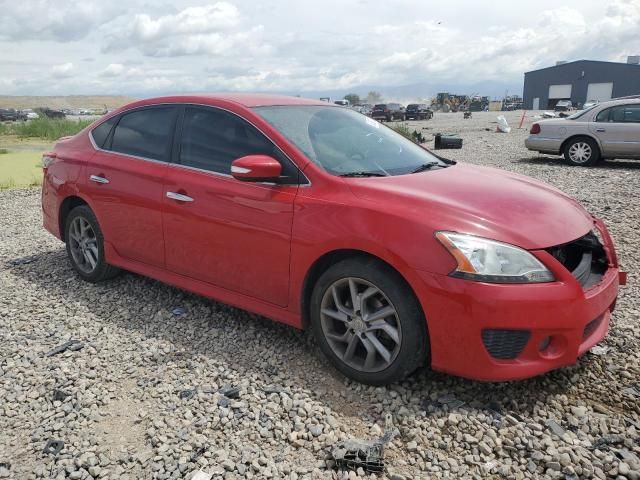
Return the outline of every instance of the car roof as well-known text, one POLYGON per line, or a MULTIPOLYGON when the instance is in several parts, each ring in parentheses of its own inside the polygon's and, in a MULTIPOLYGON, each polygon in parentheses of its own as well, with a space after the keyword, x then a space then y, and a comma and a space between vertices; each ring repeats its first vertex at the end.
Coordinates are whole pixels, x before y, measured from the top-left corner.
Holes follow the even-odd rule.
POLYGON ((160 97, 149 98, 135 103, 139 105, 147 105, 161 103, 181 103, 179 102, 191 103, 199 101, 205 103, 213 103, 218 100, 232 102, 248 107, 269 106, 302 105, 316 105, 329 106, 333 104, 327 102, 299 97, 280 95, 249 93, 193 93, 189 94, 184 94, 160 97))
POLYGON ((633 96, 631 97, 623 97, 606 101, 602 101, 598 103, 598 107, 603 107, 614 106, 624 104, 640 104, 640 97, 633 96))

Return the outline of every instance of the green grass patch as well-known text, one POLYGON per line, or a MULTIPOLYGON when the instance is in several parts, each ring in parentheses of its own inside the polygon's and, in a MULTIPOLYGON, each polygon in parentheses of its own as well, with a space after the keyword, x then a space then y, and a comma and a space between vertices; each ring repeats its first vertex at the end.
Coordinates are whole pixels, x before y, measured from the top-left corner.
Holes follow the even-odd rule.
POLYGON ((409 139, 412 139, 411 132, 407 123, 399 123, 399 124, 395 124, 391 126, 392 129, 398 133, 409 139))
POLYGON ((414 129, 412 131, 406 123, 403 123, 391 126, 393 130, 402 135, 408 139, 418 144, 421 144, 425 142, 425 138, 423 137, 422 133, 414 129))
POLYGON ((41 185, 43 173, 41 166, 41 161, 42 153, 37 151, 26 151, 14 152, 10 151, 0 156, 0 189, 33 186, 41 185))
POLYGON ((24 122, 6 122, 0 124, 0 135, 16 135, 20 138, 39 138, 54 141, 62 137, 74 135, 92 123, 93 120, 52 119, 44 117, 24 122))

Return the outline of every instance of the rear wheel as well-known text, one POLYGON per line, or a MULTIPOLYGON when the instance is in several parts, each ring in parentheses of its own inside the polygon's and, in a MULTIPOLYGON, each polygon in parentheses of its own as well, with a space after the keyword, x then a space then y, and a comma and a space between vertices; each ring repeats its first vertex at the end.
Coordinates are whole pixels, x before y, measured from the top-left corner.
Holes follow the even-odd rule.
POLYGON ((597 163, 600 158, 600 151, 598 146, 593 139, 586 137, 577 137, 568 141, 564 149, 564 155, 565 159, 569 164, 577 166, 591 166, 597 163))
POLYGON ((375 385, 382 385, 402 380, 426 361, 428 347, 425 321, 420 305, 410 289, 399 275, 388 266, 374 259, 353 258, 339 262, 328 269, 319 279, 312 294, 311 307, 312 329, 320 347, 337 369, 347 376, 359 382, 375 385))
POLYGON ((65 232, 66 248, 70 262, 80 277, 87 281, 94 283, 113 277, 119 273, 119 269, 106 263, 104 251, 104 239, 98 222, 92 210, 88 206, 84 205, 75 208, 70 212, 66 220, 65 232))

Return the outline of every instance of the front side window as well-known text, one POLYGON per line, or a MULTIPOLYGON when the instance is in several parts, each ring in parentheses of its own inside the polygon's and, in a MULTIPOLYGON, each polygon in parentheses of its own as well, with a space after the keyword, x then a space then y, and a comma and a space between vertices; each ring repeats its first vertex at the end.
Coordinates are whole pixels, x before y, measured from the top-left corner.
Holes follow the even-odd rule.
POLYGON ((282 164, 282 183, 286 183, 286 179, 297 179, 297 170, 271 141, 254 127, 236 115, 222 110, 212 108, 193 106, 187 106, 185 110, 180 147, 179 163, 203 170, 226 174, 230 174, 232 161, 248 155, 267 155, 277 159, 282 164))
POLYGON ((611 109, 609 108, 610 109, 605 109, 598 113, 595 120, 597 122, 607 122, 609 118, 609 116, 611 109))
POLYGON ((176 110, 175 107, 156 107, 143 109, 123 114, 115 128, 110 149, 115 152, 132 155, 149 159, 166 161, 169 157, 172 140, 176 110))
POLYGON ((279 131, 314 163, 333 175, 351 175, 361 172, 378 175, 398 175, 420 171, 426 166, 445 167, 447 164, 416 144, 387 127, 372 119, 351 110, 320 106, 268 106, 253 109, 279 131))

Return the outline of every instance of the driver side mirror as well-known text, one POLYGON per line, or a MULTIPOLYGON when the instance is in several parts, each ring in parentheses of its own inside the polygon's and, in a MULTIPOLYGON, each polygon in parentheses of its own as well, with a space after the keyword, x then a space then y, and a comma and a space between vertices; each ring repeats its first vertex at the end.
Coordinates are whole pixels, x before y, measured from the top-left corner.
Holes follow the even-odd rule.
POLYGON ((275 159, 266 155, 248 155, 234 160, 231 165, 231 174, 236 180, 251 182, 278 182, 281 174, 282 168, 281 164, 275 159))

